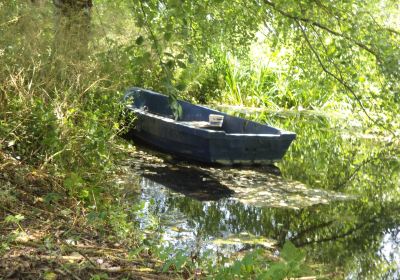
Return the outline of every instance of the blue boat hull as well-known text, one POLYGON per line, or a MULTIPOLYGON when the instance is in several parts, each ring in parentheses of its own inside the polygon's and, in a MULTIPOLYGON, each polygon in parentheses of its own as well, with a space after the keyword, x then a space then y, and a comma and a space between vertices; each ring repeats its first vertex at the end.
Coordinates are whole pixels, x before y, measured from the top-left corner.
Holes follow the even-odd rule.
POLYGON ((177 121, 172 118, 172 112, 169 106, 167 97, 151 91, 138 88, 132 88, 126 93, 126 98, 133 97, 133 103, 127 108, 135 113, 136 117, 135 124, 129 134, 134 137, 163 151, 189 159, 209 163, 216 163, 226 165, 241 164, 245 165, 262 164, 268 164, 281 160, 296 135, 291 132, 284 131, 265 125, 229 115, 201 106, 194 105, 183 101, 179 101, 182 108, 182 116, 177 121), (221 129, 200 128, 190 125, 191 122, 200 121, 207 122, 210 114, 224 115, 224 120, 221 129))

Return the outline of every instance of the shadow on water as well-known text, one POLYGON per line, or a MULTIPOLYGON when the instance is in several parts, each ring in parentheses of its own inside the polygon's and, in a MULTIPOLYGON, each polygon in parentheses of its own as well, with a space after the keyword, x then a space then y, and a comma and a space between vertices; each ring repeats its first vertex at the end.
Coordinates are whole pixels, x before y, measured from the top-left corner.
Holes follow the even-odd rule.
POLYGON ((225 197, 228 197, 234 194, 234 191, 223 185, 217 180, 208 174, 208 173, 192 167, 178 167, 165 166, 161 167, 147 167, 147 172, 142 176, 156 183, 167 187, 172 190, 198 200, 203 201, 215 201, 225 197))
POLYGON ((326 204, 333 201, 350 199, 352 197, 326 190, 308 188, 303 184, 297 181, 287 180, 275 174, 280 174, 279 168, 272 166, 225 166, 207 165, 191 162, 184 161, 159 152, 154 151, 142 146, 137 146, 137 152, 131 162, 140 173, 142 177, 146 178, 160 185, 198 200, 217 200, 223 198, 229 198, 247 205, 262 207, 270 207, 298 209, 317 204, 326 204))

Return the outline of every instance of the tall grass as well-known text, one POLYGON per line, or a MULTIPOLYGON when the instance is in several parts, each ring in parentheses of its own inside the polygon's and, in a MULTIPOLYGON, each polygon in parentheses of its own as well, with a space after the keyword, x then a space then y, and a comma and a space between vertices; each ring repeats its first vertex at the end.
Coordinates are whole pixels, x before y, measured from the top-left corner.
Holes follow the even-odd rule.
POLYGON ((221 54, 222 59, 216 62, 223 65, 223 71, 225 79, 225 86, 222 90, 220 102, 225 104, 245 106, 246 107, 257 107, 269 110, 308 108, 323 107, 332 101, 333 92, 318 88, 303 79, 304 74, 301 69, 289 67, 290 51, 282 49, 283 50, 272 51, 268 44, 254 43, 252 51, 247 58, 238 58, 230 54, 221 54))
POLYGON ((29 3, 19 3, 10 2, 2 4, 0 11, 1 24, 0 51, 0 97, 0 148, 4 149, 28 163, 41 168, 50 166, 58 171, 95 170, 107 170, 112 164, 112 155, 116 132, 120 129, 118 121, 121 110, 120 99, 122 91, 126 88, 129 82, 126 68, 121 67, 120 58, 112 49, 113 45, 97 39, 95 27, 91 32, 93 37, 90 45, 81 44, 80 37, 74 35, 70 30, 71 36, 61 39, 57 33, 63 28, 62 23, 55 24, 52 6, 34 6, 29 3))
MULTIPOLYGON (((131 83, 131 72, 127 53, 118 41, 123 31, 113 33, 98 21, 93 20, 88 43, 74 42, 79 39, 73 28, 68 30, 62 30, 65 26, 55 24, 53 7, 51 3, 40 6, 33 6, 30 1, 22 2, 0 2, 0 102, 0 172, 9 172, 3 159, 12 156, 24 167, 21 177, 26 178, 44 176, 53 178, 43 189, 44 199, 63 198, 62 203, 69 199, 75 201, 76 215, 82 219, 82 223, 99 233, 109 229, 107 239, 115 238, 122 242, 131 244, 137 241, 140 236, 133 226, 126 213, 127 204, 121 202, 118 186, 112 183, 111 177, 119 170, 118 163, 127 153, 126 145, 116 136, 123 128, 119 122, 122 110, 121 99, 122 94, 131 83), (56 32, 68 32, 64 38, 55 32, 57 28, 62 28, 56 32)), ((27 184, 18 185, 11 182, 12 187, 16 192, 27 184)), ((106 16, 99 9, 97 19, 106 16)), ((133 36, 132 31, 127 30, 126 36, 133 36)), ((123 20, 125 13, 118 13, 123 20)), ((28 203, 22 199, 21 204, 28 203)))

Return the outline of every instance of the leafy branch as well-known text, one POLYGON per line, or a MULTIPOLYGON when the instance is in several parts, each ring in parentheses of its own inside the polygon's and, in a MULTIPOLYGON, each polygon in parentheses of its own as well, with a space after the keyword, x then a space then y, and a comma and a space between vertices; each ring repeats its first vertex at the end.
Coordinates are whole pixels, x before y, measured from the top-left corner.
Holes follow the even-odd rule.
POLYGON ((145 10, 142 0, 139 1, 140 10, 142 14, 144 23, 144 27, 146 31, 150 36, 149 36, 152 41, 153 47, 155 50, 162 72, 160 72, 164 75, 166 84, 166 93, 169 97, 170 107, 176 119, 182 114, 182 109, 177 101, 178 95, 177 97, 177 92, 171 81, 173 78, 173 74, 168 64, 163 62, 163 51, 160 43, 148 19, 148 15, 145 10))
POLYGON ((161 52, 159 43, 157 38, 151 27, 150 23, 149 23, 147 18, 147 14, 144 8, 143 3, 142 1, 139 1, 140 9, 141 12, 143 17, 144 23, 145 23, 144 26, 146 30, 150 35, 151 38, 153 42, 153 46, 155 50, 159 60, 161 68, 163 64, 161 52))
POLYGON ((381 127, 387 130, 395 137, 395 133, 389 128, 386 125, 371 117, 367 111, 360 98, 356 93, 354 89, 346 82, 340 69, 336 64, 332 62, 332 64, 335 68, 338 73, 338 75, 329 70, 327 66, 323 62, 319 54, 315 48, 311 43, 309 38, 303 27, 297 19, 295 21, 299 28, 308 46, 311 51, 315 56, 319 64, 325 73, 341 84, 354 98, 357 102, 368 119, 376 125, 381 127))
POLYGON ((346 34, 336 31, 321 23, 309 18, 297 16, 290 13, 279 8, 275 3, 271 2, 268 0, 264 0, 264 3, 269 6, 274 10, 285 17, 293 20, 297 22, 301 22, 309 24, 323 30, 335 36, 343 38, 351 42, 359 47, 364 50, 368 52, 376 57, 376 59, 380 61, 380 55, 377 51, 366 45, 366 44, 355 39, 346 34))

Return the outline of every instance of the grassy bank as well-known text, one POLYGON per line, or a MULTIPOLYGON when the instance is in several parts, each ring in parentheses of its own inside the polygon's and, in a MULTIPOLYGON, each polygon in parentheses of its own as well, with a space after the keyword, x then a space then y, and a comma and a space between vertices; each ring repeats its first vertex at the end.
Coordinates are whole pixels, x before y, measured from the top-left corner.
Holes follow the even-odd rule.
MULTIPOLYGON (((56 279, 56 275, 66 279, 105 279, 104 274, 156 278, 153 267, 160 265, 149 256, 137 257, 135 261, 127 255, 130 250, 137 247, 141 240, 128 216, 129 210, 126 201, 121 200, 121 188, 112 179, 122 175, 116 164, 132 150, 116 136, 122 129, 119 123, 121 111, 120 97, 130 82, 120 45, 113 39, 102 38, 103 26, 96 22, 90 31, 91 37, 87 45, 79 45, 75 40, 80 39, 61 21, 56 22, 52 4, 35 6, 30 3, 9 1, 0 3, 0 34, 0 121, 0 191, 1 195, 0 212, 1 227, 0 254, 0 277, 21 277, 27 279, 56 279), (71 35, 65 39, 57 37, 60 32, 71 35)), ((125 187, 132 189, 132 185, 125 187)))
MULTIPOLYGON (((151 39, 151 24, 141 25, 133 17, 131 3, 98 3, 92 10, 90 25, 80 30, 79 23, 89 18, 75 19, 60 17, 50 2, 35 6, 29 1, 2 1, 0 5, 0 253, 0 277, 59 279, 118 279, 131 278, 154 279, 204 277, 225 279, 229 277, 261 277, 281 279, 289 275, 295 276, 310 272, 303 266, 304 254, 289 244, 282 258, 269 259, 275 266, 266 263, 262 252, 255 252, 229 266, 215 266, 205 259, 203 267, 182 252, 173 255, 150 246, 149 241, 132 221, 139 209, 131 203, 138 193, 137 183, 127 170, 121 167, 122 160, 135 151, 134 147, 117 136, 125 129, 120 122, 122 110, 121 98, 128 87, 134 85, 177 94, 190 101, 288 110, 306 109, 361 111, 347 95, 315 67, 308 72, 293 66, 294 46, 280 49, 254 42, 250 55, 235 55, 221 47, 219 40, 207 50, 200 39, 187 49, 168 33, 161 33, 151 39), (314 81, 313 76, 321 76, 326 82, 314 81), (296 265, 297 270, 291 270, 289 265, 296 265), (270 57, 264 62, 261 57, 270 57)), ((373 117, 398 128, 398 119, 394 118, 399 103, 391 107, 393 97, 380 95, 366 107, 368 112, 379 106, 373 117)), ((371 126, 371 132, 387 133, 378 126, 371 126)), ((363 116, 359 121, 368 123, 363 116)), ((369 101, 369 95, 362 100, 369 101)))

